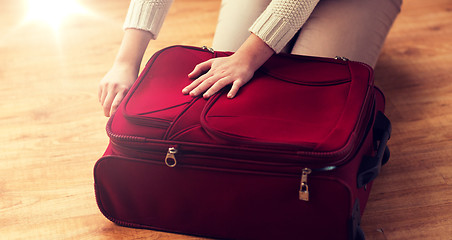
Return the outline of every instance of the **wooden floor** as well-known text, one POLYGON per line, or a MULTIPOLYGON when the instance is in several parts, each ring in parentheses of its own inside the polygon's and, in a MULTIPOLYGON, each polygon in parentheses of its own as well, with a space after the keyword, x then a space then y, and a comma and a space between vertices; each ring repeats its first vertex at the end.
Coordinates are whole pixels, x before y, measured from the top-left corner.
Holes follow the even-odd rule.
MULTIPOLYGON (((0 239, 199 239, 193 237, 159 232, 118 227, 103 217, 97 208, 94 196, 92 169, 95 162, 102 154, 108 141, 104 128, 106 120, 96 99, 98 82, 111 66, 123 33, 121 27, 129 1, 119 0, 78 1, 90 12, 71 16, 62 23, 59 32, 40 22, 23 21, 28 9, 25 1, 3 0, 0 11, 0 239)), ((393 133, 390 142, 392 157, 375 183, 362 223, 368 239, 452 239, 452 0, 405 0, 401 13, 389 35, 376 69, 376 82, 384 91, 387 97, 387 113, 393 124, 393 133)), ((160 48, 174 44, 211 45, 220 1, 177 0, 172 7, 158 40, 151 43, 145 58, 160 48)))

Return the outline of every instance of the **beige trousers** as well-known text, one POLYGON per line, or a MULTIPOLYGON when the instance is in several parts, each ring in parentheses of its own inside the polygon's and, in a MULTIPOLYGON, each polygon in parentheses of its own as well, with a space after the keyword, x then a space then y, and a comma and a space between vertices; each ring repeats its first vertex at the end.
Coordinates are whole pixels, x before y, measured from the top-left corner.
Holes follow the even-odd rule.
MULTIPOLYGON (((328 57, 342 56, 352 60, 364 62, 375 68, 381 48, 394 20, 400 11, 402 0, 320 0, 313 12, 299 32, 286 47, 283 51, 294 54, 328 57)), ((248 29, 265 9, 272 0, 222 0, 218 22, 213 42, 214 50, 236 51, 250 34, 248 29)))

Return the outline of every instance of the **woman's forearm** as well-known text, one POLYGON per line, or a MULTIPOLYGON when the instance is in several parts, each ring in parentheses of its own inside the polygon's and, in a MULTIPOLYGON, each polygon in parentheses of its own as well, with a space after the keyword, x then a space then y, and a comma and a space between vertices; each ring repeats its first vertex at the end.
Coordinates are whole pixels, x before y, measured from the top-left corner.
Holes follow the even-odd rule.
POLYGON ((252 33, 247 39, 234 54, 236 57, 240 58, 243 62, 247 64, 249 68, 255 71, 261 66, 275 53, 273 49, 268 46, 264 41, 254 34, 252 33))
POLYGON ((119 65, 123 67, 127 67, 133 69, 138 74, 142 59, 150 40, 152 39, 152 34, 146 31, 135 29, 126 29, 124 35, 119 51, 115 60, 114 65, 119 65))

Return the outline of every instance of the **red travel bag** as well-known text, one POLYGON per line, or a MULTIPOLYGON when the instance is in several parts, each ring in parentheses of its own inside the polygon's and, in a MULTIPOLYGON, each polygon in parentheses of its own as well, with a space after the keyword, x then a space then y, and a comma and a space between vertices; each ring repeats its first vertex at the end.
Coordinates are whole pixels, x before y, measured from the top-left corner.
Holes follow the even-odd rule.
POLYGON ((103 157, 99 159, 94 168, 95 189, 98 206, 103 214, 114 223, 127 227, 144 228, 222 239, 364 239, 360 225, 360 218, 366 205, 372 183, 389 156, 387 145, 391 129, 389 120, 383 114, 385 104, 383 94, 374 86, 372 69, 365 64, 340 58, 336 59, 280 54, 272 56, 255 74, 252 80, 242 88, 234 99, 227 99, 227 88, 208 99, 181 94, 181 90, 193 80, 186 76, 199 63, 215 57, 227 56, 233 53, 217 52, 208 49, 185 46, 172 46, 154 54, 107 125, 110 143, 103 157))

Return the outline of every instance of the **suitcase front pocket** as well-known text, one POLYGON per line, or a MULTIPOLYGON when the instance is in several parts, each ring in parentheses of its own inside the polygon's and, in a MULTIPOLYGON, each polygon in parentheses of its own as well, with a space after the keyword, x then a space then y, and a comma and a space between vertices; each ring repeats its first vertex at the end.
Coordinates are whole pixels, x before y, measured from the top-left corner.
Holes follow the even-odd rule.
POLYGON ((228 99, 223 95, 218 95, 210 99, 201 118, 201 123, 208 133, 215 137, 228 140, 232 144, 244 144, 249 146, 264 145, 281 145, 296 146, 300 150, 332 152, 344 148, 359 122, 365 104, 370 104, 366 99, 369 85, 363 83, 347 82, 339 81, 338 84, 319 86, 312 86, 287 82, 261 75, 256 77, 247 85, 240 92, 233 100, 228 99))
POLYGON ((337 236, 346 236, 350 207, 350 190, 342 182, 326 177, 311 176, 309 182, 312 193, 309 202, 299 200, 298 191, 300 184, 300 176, 269 175, 249 172, 225 171, 220 169, 191 167, 168 167, 162 162, 147 161, 124 157, 106 156, 96 163, 95 172, 96 197, 100 209, 107 218, 120 225, 161 230, 219 238, 236 239, 291 239, 295 236, 299 236, 299 230, 317 232, 328 239, 337 239, 337 236), (285 226, 286 232, 281 232, 281 224, 285 226))

